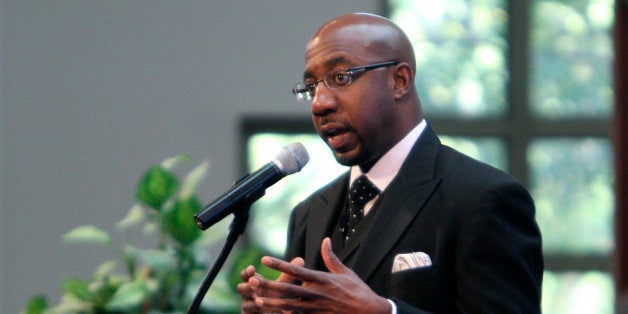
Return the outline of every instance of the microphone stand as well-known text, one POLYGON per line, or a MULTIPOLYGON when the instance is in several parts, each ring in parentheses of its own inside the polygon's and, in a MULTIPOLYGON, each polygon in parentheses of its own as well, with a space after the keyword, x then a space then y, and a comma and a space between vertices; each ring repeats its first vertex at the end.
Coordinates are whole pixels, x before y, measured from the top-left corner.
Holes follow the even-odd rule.
POLYGON ((262 190, 259 194, 247 195, 241 203, 234 205, 239 209, 234 212, 234 218, 229 228, 230 231, 223 247, 214 264, 201 285, 194 299, 187 312, 189 314, 194 314, 198 313, 201 303, 208 290, 216 277, 234 246, 239 236, 245 231, 248 221, 250 208, 252 204, 251 200, 256 200, 266 193, 262 190))

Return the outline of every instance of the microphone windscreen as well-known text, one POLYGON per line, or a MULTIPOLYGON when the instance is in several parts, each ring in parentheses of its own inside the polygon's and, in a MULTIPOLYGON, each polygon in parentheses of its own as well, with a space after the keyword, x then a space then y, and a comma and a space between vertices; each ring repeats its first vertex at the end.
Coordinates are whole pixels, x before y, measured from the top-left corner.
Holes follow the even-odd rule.
POLYGON ((304 146, 299 142, 294 142, 283 148, 273 161, 281 171, 283 175, 289 175, 297 172, 301 170, 309 161, 309 156, 304 146))

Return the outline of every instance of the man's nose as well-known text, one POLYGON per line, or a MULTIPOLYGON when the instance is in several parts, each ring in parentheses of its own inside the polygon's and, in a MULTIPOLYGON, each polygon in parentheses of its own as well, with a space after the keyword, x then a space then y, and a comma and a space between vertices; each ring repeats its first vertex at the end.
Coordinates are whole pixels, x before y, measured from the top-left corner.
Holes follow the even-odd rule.
POLYGON ((316 92, 312 101, 312 105, 311 110, 313 115, 322 116, 332 112, 336 111, 338 106, 334 92, 328 88, 324 82, 320 82, 317 88, 316 92))

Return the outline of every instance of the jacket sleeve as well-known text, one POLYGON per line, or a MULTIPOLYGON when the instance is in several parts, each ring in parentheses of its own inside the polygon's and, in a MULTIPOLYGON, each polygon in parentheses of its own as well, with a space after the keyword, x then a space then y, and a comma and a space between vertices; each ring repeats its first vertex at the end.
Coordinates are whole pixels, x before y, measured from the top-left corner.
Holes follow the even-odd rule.
POLYGON ((462 221, 456 253, 455 270, 457 274, 457 307, 461 312, 504 313, 540 313, 541 285, 543 270, 543 263, 540 232, 534 218, 535 210, 533 202, 528 192, 519 184, 514 181, 495 185, 479 196, 465 215, 462 221))

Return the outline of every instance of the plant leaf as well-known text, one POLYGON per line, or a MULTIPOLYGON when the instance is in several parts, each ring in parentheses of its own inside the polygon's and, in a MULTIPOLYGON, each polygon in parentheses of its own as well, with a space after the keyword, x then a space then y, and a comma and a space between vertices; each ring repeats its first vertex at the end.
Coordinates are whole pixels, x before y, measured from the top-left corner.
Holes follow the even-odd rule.
POLYGON ((158 223, 149 222, 145 224, 142 230, 143 234, 149 236, 157 234, 160 232, 160 224, 158 223))
POLYGON ((172 253, 162 250, 155 250, 149 249, 147 250, 143 250, 140 254, 140 259, 143 261, 153 269, 158 272, 166 272, 171 270, 176 269, 176 262, 175 258, 172 253))
POLYGON ((128 277, 122 277, 113 275, 109 275, 101 278, 95 278, 89 282, 88 289, 93 295, 93 296, 89 303, 92 307, 100 309, 104 308, 106 304, 107 304, 119 287, 130 280, 128 277))
POLYGON ((81 301, 88 301, 92 298, 92 294, 89 290, 89 282, 81 279, 70 278, 63 281, 62 286, 63 291, 67 294, 72 296, 81 301))
POLYGON ((44 313, 94 313, 94 306, 91 302, 87 302, 79 300, 72 295, 64 294, 61 298, 59 304, 44 313))
POLYGON ((87 226, 82 226, 78 227, 63 235, 63 239, 68 242, 94 243, 102 244, 107 245, 111 243, 111 237, 107 232, 100 229, 94 226, 89 225, 87 226))
POLYGON ((136 192, 138 199, 154 209, 159 210, 167 199, 175 193, 178 188, 178 180, 175 174, 168 170, 158 165, 150 167, 142 177, 139 182, 136 192))
POLYGON ((117 223, 118 227, 123 230, 127 230, 143 221, 145 217, 143 208, 140 204, 135 204, 129 211, 124 219, 117 223))
POLYGON ((138 280, 136 281, 128 282, 121 285, 113 295, 105 307, 108 310, 115 311, 132 312, 140 307, 147 298, 148 297, 147 288, 143 280, 138 280))
POLYGON ((205 160, 205 161, 196 167, 191 171, 188 174, 184 180, 183 184, 180 190, 179 197, 182 198, 188 198, 192 197, 201 181, 203 180, 209 168, 209 160, 205 160))
POLYGON ((117 265, 116 261, 112 260, 103 263, 99 265, 96 269, 94 273, 94 279, 97 280, 101 280, 106 277, 111 275, 115 270, 117 266, 117 265))
POLYGON ((194 220, 193 215, 200 210, 202 205, 196 197, 190 197, 192 198, 178 199, 173 205, 162 217, 162 224, 165 230, 178 242, 183 246, 187 246, 194 242, 199 237, 201 233, 194 220))
POLYGON ((188 161, 192 159, 191 158, 188 154, 182 154, 177 156, 165 159, 165 160, 160 163, 160 166, 164 168, 164 169, 171 170, 176 166, 182 162, 188 161))
POLYGON ((42 295, 37 295, 35 296, 34 296, 29 299, 25 308, 22 312, 22 314, 42 314, 48 307, 48 302, 46 297, 42 295))

